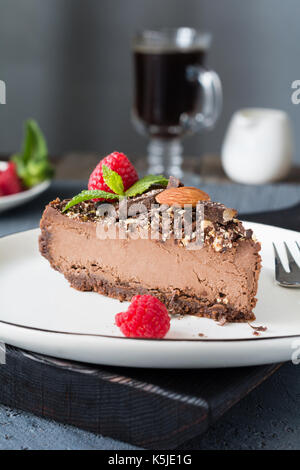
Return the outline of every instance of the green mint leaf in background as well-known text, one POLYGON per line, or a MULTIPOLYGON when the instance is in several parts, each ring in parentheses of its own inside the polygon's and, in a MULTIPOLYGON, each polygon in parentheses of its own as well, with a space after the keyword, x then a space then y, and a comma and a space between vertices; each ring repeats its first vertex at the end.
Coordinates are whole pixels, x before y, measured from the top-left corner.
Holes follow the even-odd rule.
POLYGON ((168 182, 168 179, 161 175, 148 175, 138 181, 125 192, 125 196, 130 197, 136 196, 142 194, 149 189, 152 185, 156 185, 167 186, 168 182))
POLYGON ((116 194, 120 195, 124 195, 124 187, 122 177, 116 172, 112 170, 105 165, 102 165, 102 169, 103 177, 104 181, 111 190, 116 194))
POLYGON ((54 174, 53 168, 48 159, 48 151, 46 141, 42 132, 37 122, 32 119, 25 121, 25 133, 21 152, 12 156, 11 159, 16 165, 18 175, 26 187, 29 188, 38 184, 45 180, 52 178, 54 174))
POLYGON ((104 191, 100 190, 83 190, 82 192, 75 196, 67 203, 62 212, 65 212, 72 207, 84 201, 86 201, 99 198, 109 199, 110 200, 115 199, 119 199, 120 197, 119 195, 104 191))
POLYGON ((30 160, 43 160, 47 159, 48 151, 46 141, 42 132, 37 122, 32 119, 30 119, 25 122, 25 138, 23 144, 23 148, 22 155, 23 153, 24 162, 26 163, 30 160))

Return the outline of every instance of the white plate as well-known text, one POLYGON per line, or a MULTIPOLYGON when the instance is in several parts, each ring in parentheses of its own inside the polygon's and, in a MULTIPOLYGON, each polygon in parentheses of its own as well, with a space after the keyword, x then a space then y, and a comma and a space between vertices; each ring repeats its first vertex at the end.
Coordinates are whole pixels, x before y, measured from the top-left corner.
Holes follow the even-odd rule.
MULTIPOLYGON (((51 182, 50 180, 46 180, 30 189, 23 191, 19 193, 7 196, 0 196, 0 212, 19 206, 28 202, 36 197, 45 191, 50 186, 51 182)), ((1 171, 5 170, 7 166, 7 162, 0 161, 0 169, 1 171)))
POLYGON ((275 285, 273 278, 273 263, 272 240, 282 245, 283 240, 287 241, 300 263, 300 256, 294 244, 295 239, 300 243, 300 233, 259 224, 245 223, 247 227, 251 226, 262 243, 263 267, 259 285, 258 302, 255 312, 257 319, 255 325, 267 326, 267 330, 256 337, 248 324, 229 324, 222 326, 212 320, 188 316, 181 319, 172 318, 170 331, 164 340, 125 339, 114 324, 114 314, 125 309, 128 304, 93 293, 78 292, 70 287, 62 275, 50 268, 49 263, 38 253, 38 229, 13 235, 0 239, 0 337, 4 342, 30 350, 58 357, 99 364, 140 367, 196 368, 211 367, 227 367, 253 365, 290 360, 300 347, 300 289, 284 289, 275 285), (198 337, 200 332, 206 337, 198 337))

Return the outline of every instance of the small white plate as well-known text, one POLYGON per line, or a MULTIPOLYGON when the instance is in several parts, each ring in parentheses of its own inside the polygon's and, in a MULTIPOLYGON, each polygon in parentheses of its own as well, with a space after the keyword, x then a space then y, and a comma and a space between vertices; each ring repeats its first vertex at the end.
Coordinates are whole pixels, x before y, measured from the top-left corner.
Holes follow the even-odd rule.
MULTIPOLYGON (((51 180, 46 180, 30 189, 21 192, 16 194, 5 196, 0 196, 0 212, 19 206, 28 202, 47 190, 51 183, 51 180)), ((0 169, 1 171, 5 170, 7 166, 7 162, 0 161, 0 169)))
POLYGON ((260 224, 245 223, 246 227, 252 227, 257 237, 262 243, 263 267, 259 283, 258 302, 255 312, 257 318, 255 325, 266 326, 267 330, 257 336, 253 335, 253 329, 247 324, 229 324, 222 326, 212 320, 190 316, 179 319, 172 318, 170 331, 164 340, 149 340, 124 338, 114 323, 114 315, 120 311, 125 310, 128 304, 93 293, 78 292, 70 287, 62 275, 50 268, 49 263, 38 253, 38 229, 13 235, 0 239, 0 337, 2 341, 29 350, 67 359, 100 364, 139 367, 197 368, 214 367, 229 367, 264 364, 289 360, 300 352, 300 289, 284 289, 274 284, 274 265, 272 247, 272 240, 281 245, 283 255, 283 240, 287 241, 300 264, 300 255, 294 243, 296 239, 300 244, 300 233, 260 224))

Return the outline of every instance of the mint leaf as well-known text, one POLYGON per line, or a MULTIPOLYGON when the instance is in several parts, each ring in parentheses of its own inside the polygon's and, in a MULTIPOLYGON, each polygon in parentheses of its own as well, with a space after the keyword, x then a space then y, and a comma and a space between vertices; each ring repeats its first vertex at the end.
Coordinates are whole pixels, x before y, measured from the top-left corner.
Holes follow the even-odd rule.
POLYGON ((116 194, 120 195, 124 195, 124 187, 122 177, 116 172, 112 170, 105 165, 102 165, 102 169, 103 177, 104 181, 111 190, 116 194))
POLYGON ((47 179, 49 179, 53 176, 54 172, 53 168, 48 159, 48 151, 46 141, 40 128, 36 121, 30 119, 25 122, 25 133, 21 152, 16 154, 11 157, 11 161, 15 162, 17 168, 17 172, 24 185, 29 188, 47 179))
POLYGON ((37 122, 32 119, 30 119, 25 122, 25 136, 23 144, 23 149, 22 153, 25 164, 30 160, 43 160, 47 158, 48 152, 46 141, 42 132, 37 122))
POLYGON ((148 175, 138 181, 125 192, 125 196, 130 197, 136 196, 137 195, 142 194, 146 191, 153 185, 158 185, 167 186, 168 182, 168 179, 161 175, 148 175))
POLYGON ((120 197, 119 195, 104 191, 100 190, 83 190, 82 192, 75 196, 67 203, 62 212, 66 212, 69 209, 75 205, 79 204, 81 202, 94 199, 100 198, 109 199, 109 200, 114 199, 119 199, 120 197))
MULTIPOLYGON (((132 197, 143 193, 153 185, 155 184, 163 186, 167 186, 168 182, 168 179, 161 175, 158 176, 154 175, 148 175, 136 182, 136 183, 124 193, 123 183, 122 181, 123 194, 118 194, 112 193, 100 190, 84 190, 80 193, 74 197, 67 203, 62 212, 65 212, 72 207, 84 201, 95 199, 102 198, 110 200, 113 199, 122 199, 123 196, 128 197, 132 197)), ((105 174, 110 178, 110 177, 116 181, 115 177, 110 172, 118 174, 104 165, 103 166, 103 178, 106 170, 111 170, 105 174)), ((118 190, 122 189, 119 185, 118 190)), ((104 177, 104 181, 108 184, 106 180, 104 177)), ((117 189, 117 184, 114 189, 117 189)), ((114 190, 111 186, 109 187, 114 190)))

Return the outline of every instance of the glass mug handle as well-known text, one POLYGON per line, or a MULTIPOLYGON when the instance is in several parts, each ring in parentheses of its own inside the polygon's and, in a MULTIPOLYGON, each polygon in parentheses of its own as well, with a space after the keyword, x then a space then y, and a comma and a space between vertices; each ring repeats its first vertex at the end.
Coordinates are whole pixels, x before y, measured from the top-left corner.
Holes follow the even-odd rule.
POLYGON ((203 89, 203 99, 200 104, 200 98, 198 101, 198 109, 201 105, 201 112, 199 111, 192 115, 188 115, 187 113, 182 114, 181 119, 182 124, 189 133, 196 133, 203 129, 208 129, 213 128, 222 111, 222 88, 221 81, 217 73, 212 70, 207 70, 199 66, 189 66, 187 69, 187 79, 193 82, 198 82, 199 86, 203 89))

